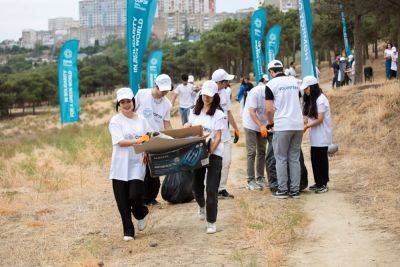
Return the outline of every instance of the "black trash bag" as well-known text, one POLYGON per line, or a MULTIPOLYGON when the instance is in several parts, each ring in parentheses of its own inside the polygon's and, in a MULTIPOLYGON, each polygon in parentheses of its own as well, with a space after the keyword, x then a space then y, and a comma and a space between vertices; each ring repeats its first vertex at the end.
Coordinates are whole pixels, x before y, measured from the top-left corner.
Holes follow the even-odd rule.
MULTIPOLYGON (((300 191, 301 191, 305 190, 308 186, 308 172, 304 162, 304 158, 302 150, 301 149, 300 160, 299 158, 301 171, 300 184, 300 191)), ((289 163, 288 166, 288 188, 290 188, 290 178, 289 163)))
POLYGON ((174 204, 191 202, 194 198, 192 190, 194 175, 193 171, 180 171, 182 172, 171 174, 166 176, 162 184, 161 193, 162 198, 167 201, 174 204))

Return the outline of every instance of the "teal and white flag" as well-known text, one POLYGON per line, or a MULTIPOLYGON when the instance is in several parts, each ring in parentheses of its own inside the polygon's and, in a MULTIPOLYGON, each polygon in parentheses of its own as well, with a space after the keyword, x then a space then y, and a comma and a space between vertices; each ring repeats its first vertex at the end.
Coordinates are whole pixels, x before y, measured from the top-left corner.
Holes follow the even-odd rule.
POLYGON ((129 85, 135 95, 140 87, 144 54, 145 54, 148 42, 150 37, 152 24, 155 11, 157 0, 127 0, 127 36, 128 61, 129 85))
POLYGON ((59 96, 60 112, 61 124, 70 123, 79 121, 80 106, 79 91, 79 84, 78 69, 77 65, 79 45, 79 40, 72 39, 65 42, 60 51, 58 59, 58 78, 59 96))
POLYGON ((156 50, 151 53, 148 58, 147 63, 147 76, 146 74, 147 82, 147 88, 153 88, 154 86, 154 82, 157 76, 161 73, 162 61, 163 54, 162 50, 156 50))
POLYGON ((348 56, 352 55, 351 47, 350 44, 347 31, 347 25, 344 11, 343 10, 343 5, 340 5, 341 11, 341 15, 342 29, 344 42, 346 54, 348 56))
POLYGON ((266 67, 267 66, 269 62, 275 59, 279 52, 280 40, 281 26, 279 25, 275 25, 271 27, 266 36, 265 43, 266 67))
POLYGON ((264 35, 266 25, 267 21, 267 10, 264 8, 258 8, 253 14, 251 18, 250 31, 251 46, 252 50, 253 69, 255 77, 257 82, 261 79, 264 72, 264 56, 262 48, 262 43, 264 35))
POLYGON ((317 77, 313 44, 312 33, 312 13, 311 9, 310 0, 299 0, 299 10, 300 28, 301 50, 301 77, 303 78, 310 75, 316 77, 317 77))

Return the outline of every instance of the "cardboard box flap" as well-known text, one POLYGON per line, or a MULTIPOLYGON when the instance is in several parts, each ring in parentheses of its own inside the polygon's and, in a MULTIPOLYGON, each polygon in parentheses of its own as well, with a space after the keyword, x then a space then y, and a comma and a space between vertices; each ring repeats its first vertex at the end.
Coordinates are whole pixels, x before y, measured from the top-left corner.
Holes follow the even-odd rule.
POLYGON ((203 137, 203 128, 200 126, 193 126, 193 127, 177 129, 167 130, 161 132, 163 133, 174 138, 183 138, 191 136, 203 137))
POLYGON ((204 137, 192 137, 177 139, 166 139, 158 137, 154 137, 148 142, 144 143, 140 145, 133 145, 134 148, 136 153, 140 153, 144 152, 151 153, 158 153, 165 152, 171 150, 176 149, 183 146, 203 140, 204 140, 204 137))

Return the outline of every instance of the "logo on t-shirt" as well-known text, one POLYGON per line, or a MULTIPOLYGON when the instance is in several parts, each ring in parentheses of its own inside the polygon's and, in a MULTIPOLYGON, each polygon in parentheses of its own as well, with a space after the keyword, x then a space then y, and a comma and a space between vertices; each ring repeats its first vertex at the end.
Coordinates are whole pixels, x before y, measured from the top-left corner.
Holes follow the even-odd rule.
POLYGON ((152 109, 148 108, 146 108, 145 110, 144 108, 143 114, 144 118, 148 119, 149 117, 150 119, 153 113, 152 109))

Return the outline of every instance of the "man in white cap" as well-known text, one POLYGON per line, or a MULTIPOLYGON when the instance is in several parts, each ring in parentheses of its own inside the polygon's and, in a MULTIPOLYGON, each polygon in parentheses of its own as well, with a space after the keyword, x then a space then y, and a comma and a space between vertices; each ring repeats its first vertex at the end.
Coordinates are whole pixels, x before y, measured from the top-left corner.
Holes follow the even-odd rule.
MULTIPOLYGON (((171 129, 170 117, 171 105, 170 101, 165 97, 172 88, 172 82, 170 77, 165 74, 160 74, 155 80, 155 87, 153 88, 139 90, 136 96, 136 112, 141 116, 147 120, 152 132, 158 132, 167 129, 171 129)), ((159 203, 156 200, 160 186, 160 181, 159 177, 151 177, 149 169, 146 169, 145 186, 145 190, 146 190, 144 198, 145 204, 154 205, 159 203)))
MULTIPOLYGON (((239 129, 233 116, 231 110, 231 105, 230 92, 225 89, 228 87, 230 81, 234 79, 234 75, 230 75, 223 69, 217 69, 212 75, 212 80, 217 83, 218 87, 218 93, 220 97, 220 105, 228 119, 229 125, 233 125, 232 126, 234 130, 235 142, 237 142, 239 137, 239 129)), ((233 198, 234 196, 227 191, 227 183, 231 161, 231 135, 228 129, 224 130, 222 136, 222 141, 224 145, 223 161, 222 164, 221 179, 219 189, 219 197, 224 198, 233 198)))
POLYGON ((291 76, 285 76, 283 72, 283 64, 278 60, 273 60, 268 65, 268 70, 272 78, 266 85, 265 94, 266 111, 269 127, 274 127, 274 131, 272 143, 276 162, 276 167, 278 183, 278 190, 273 193, 273 196, 278 198, 299 197, 300 183, 300 155, 304 124, 303 119, 299 96, 300 89, 297 80, 291 76), (288 186, 288 164, 290 175, 290 192, 288 186))

